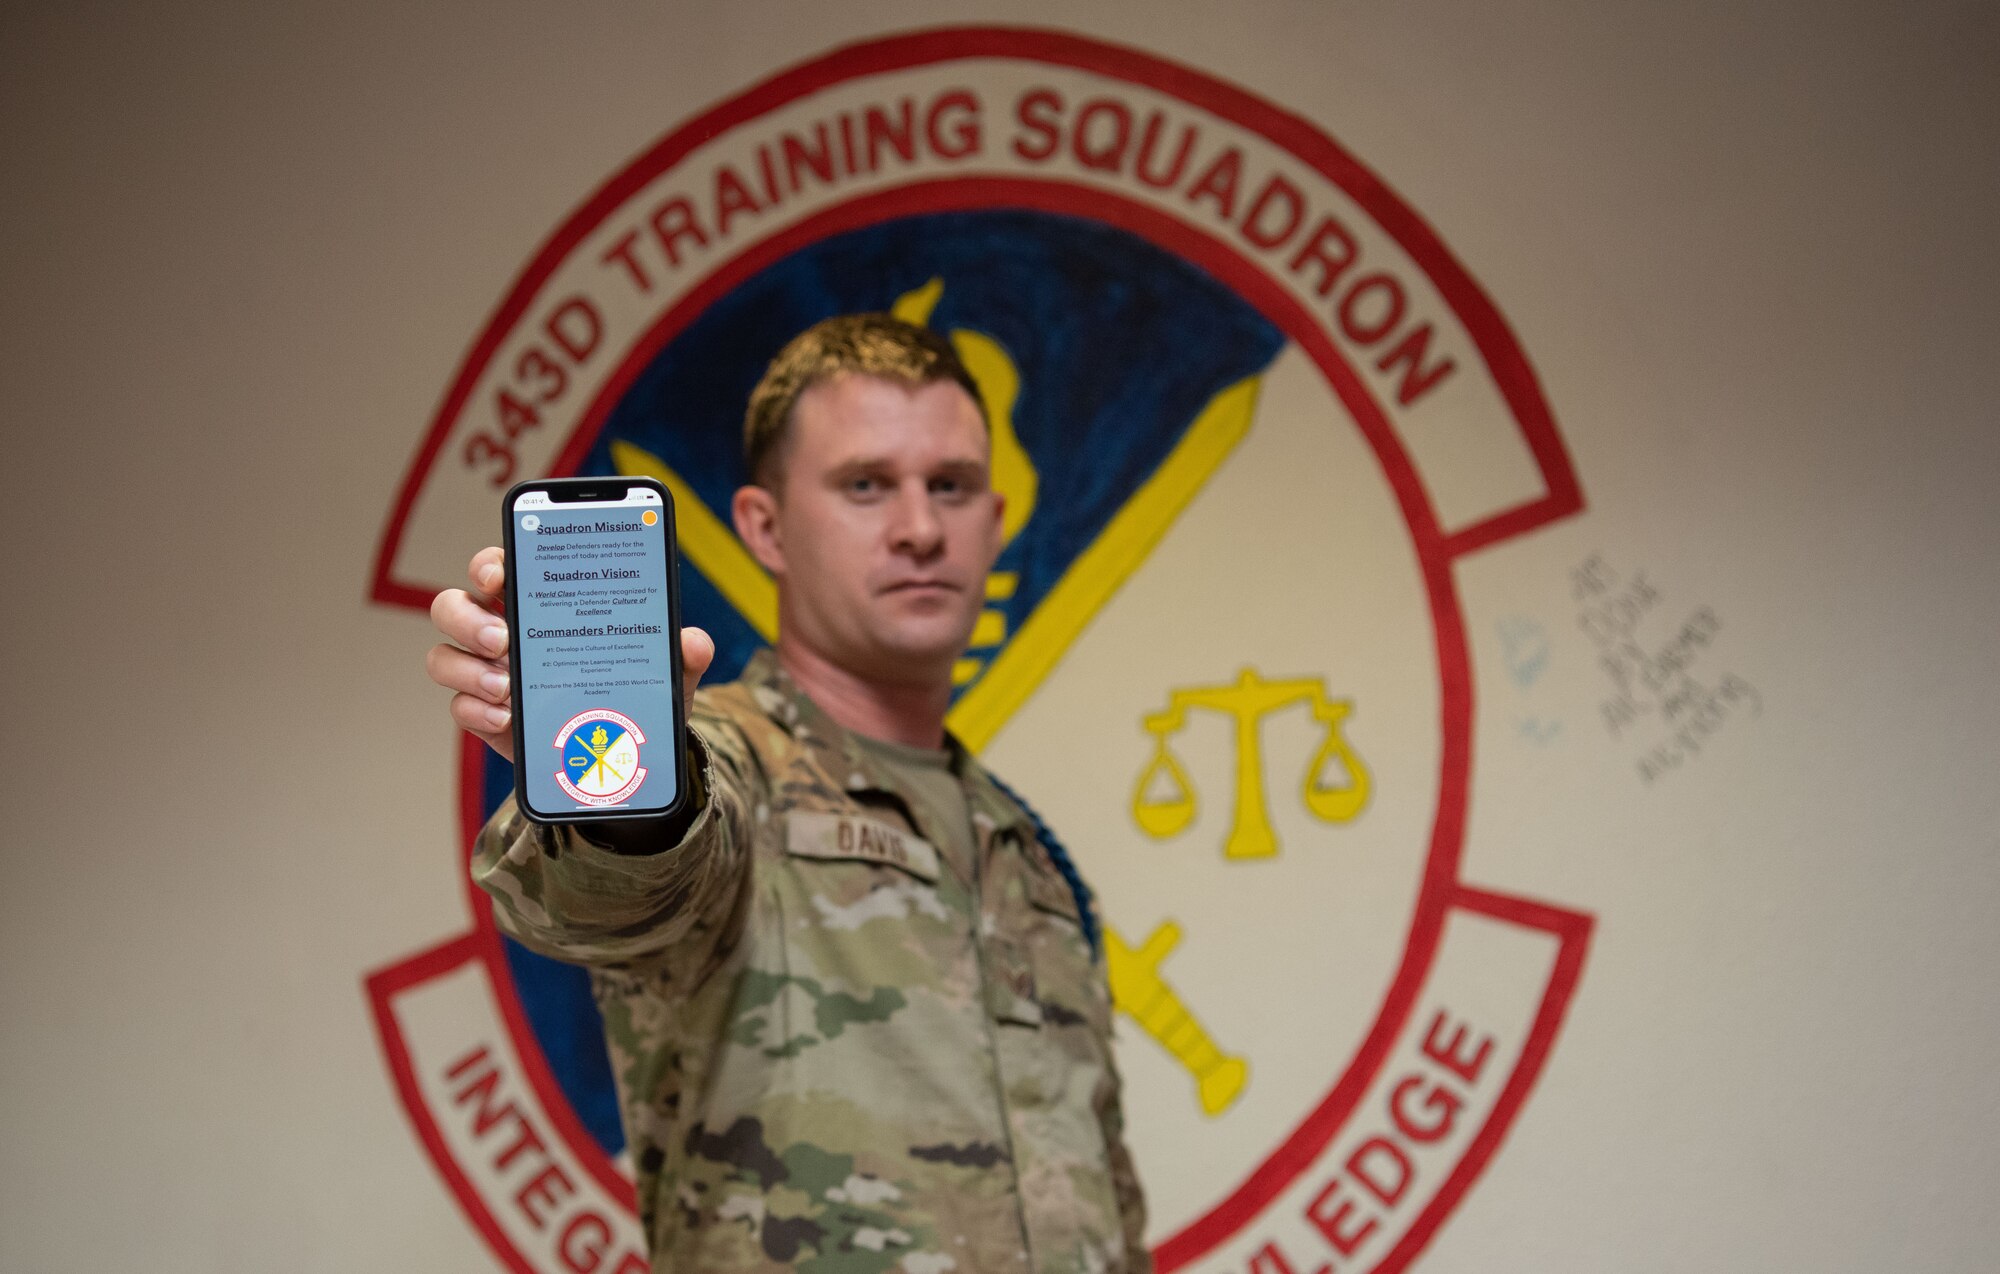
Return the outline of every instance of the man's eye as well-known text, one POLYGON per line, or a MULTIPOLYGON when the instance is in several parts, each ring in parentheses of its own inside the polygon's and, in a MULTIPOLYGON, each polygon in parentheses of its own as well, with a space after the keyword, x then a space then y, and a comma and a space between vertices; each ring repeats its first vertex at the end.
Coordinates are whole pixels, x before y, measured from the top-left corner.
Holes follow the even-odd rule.
POLYGON ((962 498, 971 492, 969 485, 962 479, 946 477, 933 479, 929 485, 931 493, 938 496, 953 499, 962 498))
POLYGON ((845 485, 846 491, 851 495, 859 497, 868 497, 878 494, 881 490, 881 484, 877 479, 871 476, 857 476, 848 479, 845 485))

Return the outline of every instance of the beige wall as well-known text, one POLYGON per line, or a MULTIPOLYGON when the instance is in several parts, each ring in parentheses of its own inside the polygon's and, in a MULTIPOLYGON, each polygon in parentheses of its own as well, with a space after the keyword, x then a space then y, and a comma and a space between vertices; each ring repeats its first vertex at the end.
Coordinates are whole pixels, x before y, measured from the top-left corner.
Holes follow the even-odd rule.
MULTIPOLYGON (((1987 1060, 2000 1040, 1992 988, 2000 935, 2000 723, 2000 434, 1995 207, 2000 205, 2000 22, 1986 5, 1706 6, 1307 4, 960 5, 948 17, 1066 26, 1185 61, 1272 98, 1329 131, 1420 210, 1500 306, 1535 364, 1591 503, 1585 514, 1460 570, 1482 699, 1469 866, 1497 884, 1594 913, 1598 927, 1582 988, 1553 1058, 1504 1148, 1422 1259, 1425 1269, 1975 1268, 2000 1240, 1989 1196, 2000 1154, 1987 1060), (1649 785, 1595 720, 1606 683, 1575 623, 1569 572, 1595 552, 1722 619, 1719 663, 1756 685, 1763 714, 1726 727, 1696 761, 1649 785), (1551 673, 1531 692, 1510 686, 1500 627, 1524 616, 1553 634, 1551 673), (1544 746, 1520 733, 1528 717, 1563 721, 1544 746)), ((936 6, 893 2, 868 11, 814 4, 669 5, 18 7, 0 18, 0 344, 12 534, 4 561, 4 797, 16 830, 0 853, 0 1269, 33 1270, 494 1269, 422 1153, 387 1082, 359 978, 464 924, 453 858, 452 730, 422 674, 423 620, 362 600, 388 502, 453 369, 521 263, 586 192, 677 121, 782 64, 856 37, 947 19, 936 6)))

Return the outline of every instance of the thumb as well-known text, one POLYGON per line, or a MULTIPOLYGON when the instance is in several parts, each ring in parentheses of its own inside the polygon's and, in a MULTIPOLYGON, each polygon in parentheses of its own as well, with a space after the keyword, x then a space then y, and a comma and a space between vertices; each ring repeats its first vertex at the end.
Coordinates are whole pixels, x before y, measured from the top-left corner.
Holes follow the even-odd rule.
POLYGON ((713 660, 715 652, 714 641, 706 631, 695 626, 682 629, 681 641, 683 672, 683 711, 690 711, 694 692, 713 660))

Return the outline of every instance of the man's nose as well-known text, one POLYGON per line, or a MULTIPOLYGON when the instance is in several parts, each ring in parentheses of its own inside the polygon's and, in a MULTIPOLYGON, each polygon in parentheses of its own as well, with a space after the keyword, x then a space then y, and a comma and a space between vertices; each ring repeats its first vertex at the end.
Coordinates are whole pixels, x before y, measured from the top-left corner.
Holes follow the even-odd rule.
POLYGON ((922 559, 935 554, 943 544, 943 525, 933 506, 927 482, 913 481, 898 488, 891 527, 891 543, 893 548, 922 559))

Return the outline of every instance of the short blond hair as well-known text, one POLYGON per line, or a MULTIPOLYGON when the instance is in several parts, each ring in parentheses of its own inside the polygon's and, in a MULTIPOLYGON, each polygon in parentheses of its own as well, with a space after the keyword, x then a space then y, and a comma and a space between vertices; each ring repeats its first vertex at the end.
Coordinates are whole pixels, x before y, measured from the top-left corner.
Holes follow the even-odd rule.
POLYGON ((862 313, 826 318, 797 335, 774 357, 749 397, 744 426, 744 454, 750 481, 770 488, 779 476, 781 452, 798 399, 812 385, 846 374, 861 374, 899 382, 912 388, 949 379, 964 388, 984 415, 983 402, 976 384, 947 339, 932 331, 883 313, 862 313))

